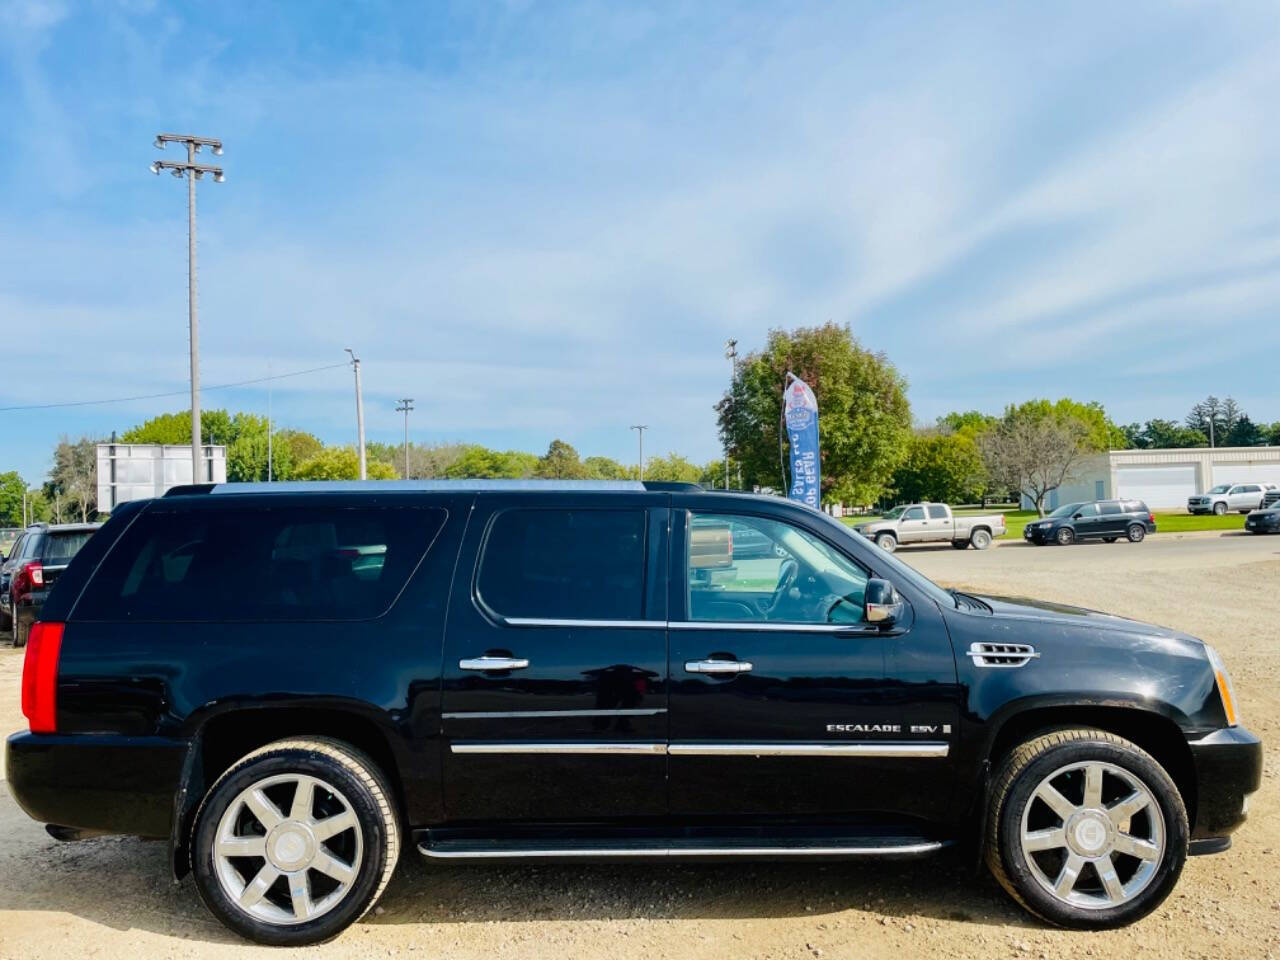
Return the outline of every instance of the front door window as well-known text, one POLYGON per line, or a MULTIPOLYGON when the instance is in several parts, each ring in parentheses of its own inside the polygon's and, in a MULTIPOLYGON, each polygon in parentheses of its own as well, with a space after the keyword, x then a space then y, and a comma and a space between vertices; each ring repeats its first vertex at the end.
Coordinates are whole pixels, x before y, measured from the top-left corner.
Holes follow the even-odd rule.
POLYGON ((694 513, 692 517, 686 562, 689 620, 710 622, 743 621, 802 624, 844 624, 861 622, 863 615, 863 599, 868 573, 824 541, 799 528, 775 520, 744 515, 694 513))

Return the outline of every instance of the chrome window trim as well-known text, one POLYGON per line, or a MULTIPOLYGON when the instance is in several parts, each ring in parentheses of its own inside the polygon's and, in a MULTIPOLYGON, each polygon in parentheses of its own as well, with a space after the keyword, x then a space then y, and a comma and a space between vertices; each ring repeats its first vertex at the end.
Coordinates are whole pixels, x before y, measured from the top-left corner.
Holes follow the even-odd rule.
POLYGON ((600 628, 635 629, 665 629, 668 625, 666 620, 613 620, 554 618, 529 618, 499 617, 504 626, 521 627, 600 628))
POLYGON ((850 742, 832 742, 820 741, 803 743, 728 743, 672 742, 666 750, 670 756, 755 756, 862 757, 895 758, 945 758, 949 753, 949 742, 878 742, 872 741, 850 742))
POLYGON ((705 630, 751 632, 799 632, 822 633, 875 633, 880 632, 874 627, 862 622, 843 624, 787 623, 756 621, 699 621, 682 620, 668 622, 667 627, 674 630, 705 630))
POLYGON ((666 714, 667 708, 638 708, 631 709, 534 710, 518 711, 490 711, 450 712, 442 714, 442 719, 500 719, 600 717, 635 716, 650 716, 666 714))
POLYGON ((621 741, 577 742, 541 741, 460 741, 451 744, 451 752, 458 754, 648 755, 695 756, 744 756, 753 757, 772 756, 910 758, 945 758, 949 753, 949 744, 945 742, 881 742, 733 743, 724 743, 621 741))
POLYGON ((569 755, 666 755, 666 744, 659 742, 630 741, 565 742, 531 741, 521 742, 499 741, 464 741, 451 743, 451 751, 456 754, 546 754, 569 755))
POLYGON ((706 856, 761 856, 888 856, 922 854, 942 849, 943 844, 937 840, 896 846, 861 847, 857 846, 735 847, 590 848, 527 850, 472 850, 464 851, 435 849, 424 843, 418 846, 419 852, 430 858, 441 859, 599 858, 602 857, 672 858, 706 856))

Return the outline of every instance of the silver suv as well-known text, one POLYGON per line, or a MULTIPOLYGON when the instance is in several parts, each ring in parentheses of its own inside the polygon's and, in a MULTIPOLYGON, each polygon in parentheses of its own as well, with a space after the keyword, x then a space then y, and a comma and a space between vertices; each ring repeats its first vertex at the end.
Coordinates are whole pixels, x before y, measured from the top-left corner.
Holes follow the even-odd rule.
POLYGON ((1235 484, 1217 484, 1206 493, 1189 497, 1187 503, 1188 511, 1193 514, 1212 513, 1219 516, 1225 515, 1229 511, 1247 513, 1259 507, 1263 503, 1264 494, 1277 489, 1276 484, 1264 483, 1239 483, 1235 484))

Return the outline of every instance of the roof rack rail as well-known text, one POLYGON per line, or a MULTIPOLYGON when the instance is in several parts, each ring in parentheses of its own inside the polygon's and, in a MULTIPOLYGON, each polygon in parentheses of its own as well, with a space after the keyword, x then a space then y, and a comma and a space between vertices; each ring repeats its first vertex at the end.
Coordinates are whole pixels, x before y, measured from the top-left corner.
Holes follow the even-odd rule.
POLYGON ((186 484, 173 487, 165 493, 166 497, 212 494, 330 492, 475 492, 550 491, 573 492, 698 492, 703 489, 696 483, 656 481, 531 479, 439 479, 417 480, 316 481, 245 482, 206 484, 186 484))

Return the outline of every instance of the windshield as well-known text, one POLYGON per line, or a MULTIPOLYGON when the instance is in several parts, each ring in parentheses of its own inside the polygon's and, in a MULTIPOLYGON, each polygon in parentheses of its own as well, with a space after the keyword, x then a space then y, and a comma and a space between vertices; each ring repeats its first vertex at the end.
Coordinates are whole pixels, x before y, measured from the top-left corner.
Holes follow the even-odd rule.
POLYGON ((1051 518, 1056 518, 1069 516, 1077 512, 1082 505, 1081 503, 1074 503, 1061 506, 1047 515, 1051 518))
MULTIPOLYGON (((955 599, 952 595, 912 568, 887 552, 876 550, 876 565, 888 575, 891 580, 896 578, 907 581, 940 604, 953 608, 957 605, 955 599)), ((852 529, 839 521, 820 511, 814 511, 815 515, 845 538, 864 543, 852 529)))
POLYGON ((906 505, 900 505, 893 508, 884 514, 883 515, 883 519, 898 519, 906 509, 906 505))
POLYGON ((1221 484, 1213 487, 1207 492, 1214 494, 1226 493, 1230 490, 1231 486, 1230 484, 1221 484))

